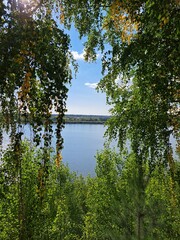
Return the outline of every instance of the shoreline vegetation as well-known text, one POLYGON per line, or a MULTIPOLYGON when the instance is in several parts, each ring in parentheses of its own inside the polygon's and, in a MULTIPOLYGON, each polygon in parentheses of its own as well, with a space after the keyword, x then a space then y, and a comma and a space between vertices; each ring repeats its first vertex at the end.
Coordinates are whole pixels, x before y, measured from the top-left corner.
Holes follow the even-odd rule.
MULTIPOLYGON (((104 124, 110 117, 111 116, 97 115, 81 115, 71 114, 67 114, 64 119, 65 121, 65 123, 72 124, 104 124)), ((56 120, 55 118, 56 116, 56 115, 52 115, 53 122, 57 121, 56 120)))
MULTIPOLYGON (((64 117, 64 123, 67 124, 103 124, 112 116, 104 115, 92 115, 74 114, 66 114, 64 117)), ((21 115, 21 121, 25 123, 30 122, 32 121, 28 115, 25 116, 21 115)), ((56 123, 57 121, 57 114, 52 114, 50 118, 53 123, 56 123)))

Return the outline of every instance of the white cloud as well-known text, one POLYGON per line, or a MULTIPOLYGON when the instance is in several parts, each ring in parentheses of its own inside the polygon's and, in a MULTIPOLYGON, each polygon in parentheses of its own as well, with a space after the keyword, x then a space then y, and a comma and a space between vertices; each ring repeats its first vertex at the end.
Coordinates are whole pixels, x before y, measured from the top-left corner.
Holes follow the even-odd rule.
POLYGON ((90 87, 88 88, 96 89, 96 88, 98 84, 99 83, 85 83, 85 86, 90 87))
MULTIPOLYGON (((82 52, 83 53, 80 53, 76 51, 71 51, 71 53, 73 56, 75 60, 84 60, 84 57, 86 53, 84 49, 82 52)), ((98 60, 101 56, 101 54, 99 53, 98 54, 97 52, 96 57, 98 60)))
POLYGON ((75 60, 84 60, 84 56, 85 52, 84 51, 81 53, 76 52, 78 51, 71 51, 72 54, 75 60))

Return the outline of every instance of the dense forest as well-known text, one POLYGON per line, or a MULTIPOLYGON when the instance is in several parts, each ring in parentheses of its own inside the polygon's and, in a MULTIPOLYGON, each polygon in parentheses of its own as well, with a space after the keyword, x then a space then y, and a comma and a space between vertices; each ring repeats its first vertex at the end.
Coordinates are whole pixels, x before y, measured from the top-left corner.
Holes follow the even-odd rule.
POLYGON ((8 149, 4 155, 1 176, 0 175, 1 187, 0 191, 1 197, 0 212, 0 239, 67 239, 71 240, 76 239, 144 239, 179 239, 179 197, 180 193, 179 188, 180 181, 179 177, 180 169, 180 164, 177 163, 173 166, 177 174, 173 179, 169 169, 164 169, 163 165, 156 166, 152 173, 147 163, 143 163, 143 187, 139 182, 139 167, 134 153, 128 155, 124 151, 124 156, 116 153, 112 150, 108 148, 97 154, 97 163, 96 172, 97 176, 93 178, 89 177, 84 178, 73 173, 56 158, 52 158, 46 173, 42 165, 43 152, 34 148, 27 143, 21 143, 21 161, 20 166, 15 165, 17 157, 16 154, 12 148, 8 149), (19 166, 21 172, 17 172, 19 166))
POLYGON ((44 240, 48 239, 79 240, 154 240, 158 239, 169 240, 180 240, 180 134, 179 130, 180 70, 180 40, 180 0, 99 0, 2 0, 0 4, 0 165, 0 239, 5 240, 44 240), (72 80, 72 71, 77 72, 77 65, 70 50, 70 39, 64 29, 70 30, 72 26, 78 30, 80 38, 85 37, 84 54, 85 61, 96 61, 97 53, 101 52, 102 70, 103 75, 97 89, 106 93, 107 103, 111 105, 110 118, 106 121, 108 142, 103 150, 96 155, 97 164, 95 177, 83 177, 71 172, 63 163, 61 153, 63 146, 61 132, 64 126, 64 119, 68 94, 68 87, 72 80), (22 125, 27 121, 31 125, 34 132, 34 141, 30 142, 20 140, 23 134, 22 125), (3 150, 3 132, 8 132, 11 141, 7 149, 3 150), (56 133, 56 153, 53 157, 51 150, 51 138, 56 133), (118 144, 118 151, 109 148, 108 143, 115 139, 118 144), (54 134, 52 126, 54 120, 52 114, 53 110, 56 114, 56 130, 54 134), (176 141, 176 146, 173 150, 171 140, 172 135, 176 141), (128 140, 130 144, 130 149, 125 148, 128 140), (37 147, 43 140, 43 146, 37 147))

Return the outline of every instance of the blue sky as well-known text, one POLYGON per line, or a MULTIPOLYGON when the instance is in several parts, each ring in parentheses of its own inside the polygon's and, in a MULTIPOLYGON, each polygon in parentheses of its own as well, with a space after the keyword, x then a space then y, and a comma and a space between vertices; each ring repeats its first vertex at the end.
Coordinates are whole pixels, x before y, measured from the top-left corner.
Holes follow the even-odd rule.
POLYGON ((73 28, 67 33, 70 34, 71 42, 71 50, 74 57, 77 61, 79 68, 76 78, 73 76, 72 84, 69 88, 68 98, 67 102, 67 106, 68 114, 80 114, 109 115, 108 111, 110 107, 106 103, 106 97, 105 93, 98 92, 95 88, 97 84, 102 77, 101 72, 101 61, 99 56, 97 61, 93 63, 88 63, 84 61, 83 56, 83 52, 85 39, 80 40, 78 36, 78 32, 73 28))

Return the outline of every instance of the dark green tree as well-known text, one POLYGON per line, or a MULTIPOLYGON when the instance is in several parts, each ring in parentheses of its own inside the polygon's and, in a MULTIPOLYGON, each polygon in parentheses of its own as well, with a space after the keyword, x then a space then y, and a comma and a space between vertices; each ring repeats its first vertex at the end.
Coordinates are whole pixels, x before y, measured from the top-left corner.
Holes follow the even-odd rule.
POLYGON ((10 238, 13 239, 32 239, 35 230, 37 226, 38 221, 39 211, 41 211, 40 204, 40 198, 38 192, 38 186, 39 182, 38 177, 38 173, 39 167, 41 163, 42 157, 40 153, 35 153, 35 149, 27 143, 24 143, 19 146, 19 153, 15 152, 12 146, 7 149, 3 156, 0 167, 1 177, 1 189, 2 191, 0 208, 1 206, 0 216, 1 220, 0 227, 0 238, 5 240, 10 238))
POLYGON ((69 43, 69 38, 57 25, 52 15, 53 1, 30 1, 10 0, 1 5, 0 44, 0 95, 1 129, 11 130, 12 140, 19 141, 21 130, 16 135, 18 126, 28 120, 32 124, 35 134, 34 142, 39 143, 41 136, 44 140, 44 146, 47 147, 50 145, 52 132, 51 122, 51 115, 52 111, 56 111, 58 115, 57 120, 57 127, 56 131, 57 139, 57 152, 62 148, 62 141, 61 132, 63 125, 63 118, 66 108, 66 103, 68 88, 68 84, 71 80, 71 71, 69 66, 70 62, 69 43), (39 134, 42 128, 44 125, 44 134, 39 134))
POLYGON ((180 204, 179 199, 179 186, 177 182, 174 182, 170 172, 162 166, 157 166, 150 178, 150 168, 147 163, 143 164, 143 183, 145 190, 143 194, 140 194, 142 187, 139 183, 139 168, 135 154, 128 154, 125 151, 123 156, 118 154, 118 153, 106 148, 103 152, 98 153, 97 158, 96 177, 88 181, 87 197, 86 201, 87 205, 87 213, 85 217, 84 239, 140 239, 178 239, 180 235, 179 226, 180 213, 179 208, 180 204))
POLYGON ((60 165, 52 156, 49 166, 49 177, 44 180, 44 169, 42 165, 42 160, 44 156, 43 150, 37 149, 27 142, 23 142, 20 146, 19 156, 17 159, 17 154, 11 146, 4 152, 0 168, 0 199, 0 239, 4 240, 11 239, 15 240, 34 239, 44 240, 49 239, 65 239, 69 240, 76 239, 80 239, 83 235, 84 219, 86 211, 86 183, 83 177, 70 172, 69 168, 60 163, 60 165), (16 162, 18 158, 21 162, 16 162), (17 166, 20 163, 21 167, 17 166))

